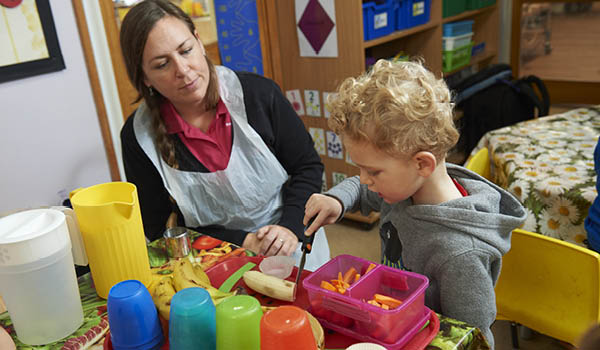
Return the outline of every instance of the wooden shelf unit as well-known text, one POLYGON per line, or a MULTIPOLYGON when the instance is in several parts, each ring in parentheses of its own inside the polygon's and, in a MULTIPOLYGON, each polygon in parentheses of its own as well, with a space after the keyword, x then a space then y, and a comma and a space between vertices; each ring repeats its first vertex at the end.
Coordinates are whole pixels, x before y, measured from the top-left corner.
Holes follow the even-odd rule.
MULTIPOLYGON (((322 92, 333 92, 345 78, 361 74, 366 68, 366 57, 381 58, 391 58, 401 51, 413 56, 419 56, 424 58, 426 66, 438 76, 442 76, 442 24, 465 19, 474 19, 473 40, 475 44, 485 41, 486 45, 485 51, 474 57, 470 65, 478 64, 482 66, 496 62, 499 42, 499 10, 497 5, 466 12, 447 18, 442 18, 442 1, 454 0, 431 0, 430 19, 428 23, 401 31, 396 31, 386 36, 367 41, 363 40, 363 21, 362 0, 335 0, 336 25, 338 46, 338 57, 326 58, 301 57, 299 53, 294 4, 293 0, 257 0, 257 6, 263 38, 262 43, 263 49, 264 71, 279 84, 283 91, 299 90, 303 97, 303 90, 320 90, 321 108, 325 107, 322 92)), ((344 153, 344 159, 334 159, 324 155, 322 159, 325 166, 327 188, 331 187, 334 172, 343 173, 349 176, 358 175, 358 168, 346 162, 344 153)), ((328 131, 327 119, 321 117, 301 116, 306 128, 321 128, 328 131)), ((372 218, 364 218, 356 221, 369 222, 372 218)), ((466 66, 444 75, 455 73, 466 66)), ((348 216, 356 219, 356 213, 348 216)))
MULTIPOLYGON (((467 11, 460 13, 460 14, 448 17, 442 19, 442 23, 447 23, 471 18, 476 16, 484 12, 491 11, 495 11, 497 7, 497 4, 495 4, 490 6, 479 9, 467 11)), ((453 1, 451 0, 446 0, 449 1, 453 1)))

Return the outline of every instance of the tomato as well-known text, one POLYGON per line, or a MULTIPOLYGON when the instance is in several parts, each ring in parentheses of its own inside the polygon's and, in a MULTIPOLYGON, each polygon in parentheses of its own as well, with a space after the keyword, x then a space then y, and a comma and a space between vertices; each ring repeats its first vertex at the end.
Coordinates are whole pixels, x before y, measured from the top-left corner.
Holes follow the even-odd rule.
POLYGON ((222 241, 213 237, 207 235, 203 235, 199 237, 193 242, 192 247, 197 250, 208 250, 214 248, 218 246, 222 243, 222 241))

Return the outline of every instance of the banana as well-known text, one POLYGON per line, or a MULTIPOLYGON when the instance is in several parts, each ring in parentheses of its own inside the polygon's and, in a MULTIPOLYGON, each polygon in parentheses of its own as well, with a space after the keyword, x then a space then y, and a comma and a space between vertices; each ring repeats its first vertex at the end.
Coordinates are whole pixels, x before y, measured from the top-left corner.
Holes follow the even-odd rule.
POLYGON ((158 284, 165 276, 153 272, 152 274, 151 272, 150 282, 147 287, 148 290, 151 295, 154 295, 154 290, 158 284))
POLYGON ((207 276, 203 278, 198 277, 195 272, 193 266, 190 261, 186 259, 182 259, 177 262, 174 270, 173 274, 175 289, 179 291, 186 288, 195 287, 201 287, 203 288, 212 287, 209 280, 207 276))
POLYGON ((193 270, 196 276, 207 284, 212 286, 212 284, 209 278, 209 277, 199 264, 193 266, 193 270))
POLYGON ((160 314, 164 319, 169 320, 171 298, 175 295, 176 292, 173 283, 171 276, 165 276, 157 282, 152 282, 157 284, 153 287, 152 299, 160 314))
POLYGON ((289 281, 265 274, 259 271, 248 271, 243 274, 243 279, 247 286, 259 293, 276 299, 288 301, 294 301, 294 293, 296 285, 294 282, 289 281))
POLYGON ((176 263, 173 274, 173 280, 175 289, 179 291, 186 288, 195 287, 200 287, 206 289, 210 295, 215 305, 217 305, 226 298, 235 294, 236 293, 226 293, 219 290, 212 286, 208 277, 204 271, 199 267, 194 268, 190 261, 186 259, 182 259, 176 263), (203 271, 200 273, 197 271, 203 271))

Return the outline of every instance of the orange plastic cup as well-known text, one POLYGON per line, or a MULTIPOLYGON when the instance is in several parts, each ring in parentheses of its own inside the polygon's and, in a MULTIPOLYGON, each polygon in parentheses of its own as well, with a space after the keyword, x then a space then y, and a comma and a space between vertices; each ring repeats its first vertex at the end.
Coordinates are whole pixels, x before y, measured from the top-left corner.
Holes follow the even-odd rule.
POLYGON ((290 350, 318 350, 317 346, 308 317, 305 311, 295 306, 287 305, 289 306, 281 306, 275 309, 269 311, 263 315, 260 325, 260 336, 261 350, 279 350, 283 349, 290 350))

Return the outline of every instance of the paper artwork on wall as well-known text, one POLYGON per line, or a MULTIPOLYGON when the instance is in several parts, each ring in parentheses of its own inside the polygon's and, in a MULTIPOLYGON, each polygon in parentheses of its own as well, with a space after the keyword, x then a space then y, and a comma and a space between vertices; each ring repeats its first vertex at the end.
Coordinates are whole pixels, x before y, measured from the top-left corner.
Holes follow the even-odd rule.
POLYGON ((322 185, 321 192, 324 192, 328 190, 327 183, 326 173, 327 172, 323 171, 322 176, 322 185))
MULTIPOLYGON (((221 59, 223 65, 228 67, 235 71, 248 71, 263 75, 263 61, 259 31, 259 24, 256 0, 214 0, 215 16, 217 32, 217 42, 221 59)), ((185 3, 190 1, 184 1, 173 1, 179 3, 185 3)), ((206 20, 199 20, 199 23, 205 23, 206 20)))
POLYGON ((347 175, 343 173, 333 172, 332 173, 332 187, 335 186, 340 183, 345 179, 347 178, 347 175))
POLYGON ((295 0, 295 10, 298 40, 301 57, 338 57, 338 51, 337 33, 335 19, 335 0, 295 0))
POLYGON ((355 166, 357 165, 352 161, 352 160, 348 152, 346 152, 346 157, 345 159, 347 163, 352 165, 355 166))
POLYGON ((328 104, 327 102, 330 97, 334 99, 337 94, 338 93, 328 92, 323 92, 323 114, 325 118, 329 118, 330 117, 330 113, 328 109, 328 104))
POLYGON ((327 131, 326 133, 327 143, 327 155, 331 158, 339 159, 343 159, 343 153, 342 144, 340 138, 335 133, 331 131, 327 131))
POLYGON ((308 116, 319 117, 321 116, 320 109, 320 105, 319 90, 304 90, 304 96, 306 108, 306 113, 308 116))
POLYGON ((303 103, 300 92, 299 90, 288 90, 290 91, 286 91, 286 95, 291 104, 298 115, 301 116, 305 115, 303 103))
POLYGON ((325 144, 325 134, 323 129, 319 128, 309 128, 309 132, 313 140, 315 149, 319 155, 325 155, 327 154, 325 144))

